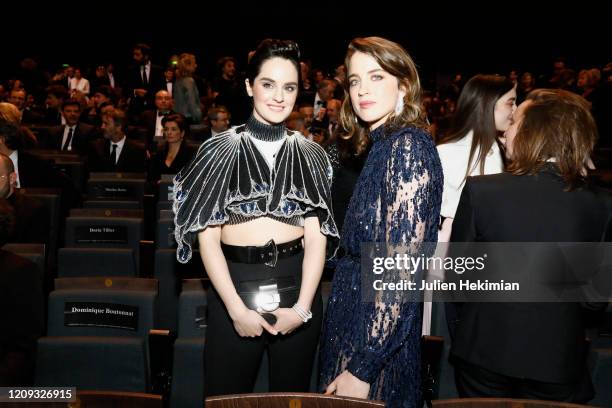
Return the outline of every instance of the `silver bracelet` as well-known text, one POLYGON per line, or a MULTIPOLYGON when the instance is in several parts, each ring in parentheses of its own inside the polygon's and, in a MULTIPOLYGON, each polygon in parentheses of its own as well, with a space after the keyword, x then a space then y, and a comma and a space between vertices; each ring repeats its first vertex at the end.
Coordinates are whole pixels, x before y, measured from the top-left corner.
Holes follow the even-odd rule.
POLYGON ((305 323, 309 321, 313 316, 311 311, 306 312, 298 303, 294 304, 292 308, 298 315, 302 320, 305 323))

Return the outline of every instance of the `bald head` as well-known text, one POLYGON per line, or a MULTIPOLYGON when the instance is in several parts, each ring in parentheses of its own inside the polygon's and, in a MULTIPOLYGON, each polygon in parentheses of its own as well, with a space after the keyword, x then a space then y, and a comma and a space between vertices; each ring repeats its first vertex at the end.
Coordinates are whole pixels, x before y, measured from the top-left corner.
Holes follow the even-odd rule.
POLYGON ((13 163, 9 157, 1 153, 0 154, 0 199, 5 199, 11 196, 14 190, 14 186, 16 181, 16 175, 14 171, 14 167, 13 163))
POLYGON ((167 112, 171 110, 173 105, 173 99, 169 92, 165 90, 161 90, 156 93, 155 98, 155 104, 157 109, 163 112, 167 112))

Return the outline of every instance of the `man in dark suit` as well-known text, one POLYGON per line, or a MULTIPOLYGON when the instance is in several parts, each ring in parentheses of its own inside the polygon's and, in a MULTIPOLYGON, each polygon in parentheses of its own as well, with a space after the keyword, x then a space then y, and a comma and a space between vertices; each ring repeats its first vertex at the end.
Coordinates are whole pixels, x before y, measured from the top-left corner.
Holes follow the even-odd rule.
POLYGON ((60 85, 52 85, 47 88, 47 96, 45 102, 47 107, 44 112, 44 116, 42 119, 42 124, 47 125, 61 125, 64 123, 61 111, 61 107, 64 100, 68 95, 67 88, 60 85))
POLYGON ((31 109, 26 108, 26 101, 28 96, 25 89, 14 89, 10 91, 9 96, 7 102, 8 102, 16 106, 19 110, 21 114, 21 124, 32 124, 40 122, 42 118, 40 114, 36 112, 31 109))
POLYGON ((81 107, 78 101, 74 99, 68 99, 62 103, 62 111, 66 124, 49 129, 48 134, 48 139, 46 145, 47 148, 69 152, 86 153, 87 147, 89 143, 94 137, 94 126, 78 122, 81 115, 81 107))
POLYGON ((13 233, 9 238, 9 242, 22 243, 47 243, 49 223, 48 213, 40 202, 24 194, 23 191, 15 189, 16 175, 11 159, 0 152, 0 199, 6 199, 9 204, 15 209, 16 223, 13 233))
POLYGON ((127 125, 127 121, 125 113, 118 109, 112 107, 104 111, 102 118, 102 128, 104 135, 104 139, 94 141, 90 146, 88 157, 89 157, 89 170, 95 172, 145 172, 145 151, 132 141, 127 139, 126 135, 127 125))
MULTIPOLYGON (((38 338, 43 335, 44 325, 44 299, 42 283, 39 272, 35 264, 28 260, 7 251, 0 249, 0 324, 2 328, 0 332, 0 386, 23 386, 32 385, 33 380, 36 344, 38 338)), ((15 216, 12 207, 4 200, 0 198, 0 248, 7 242, 14 224, 15 216)))
POLYGON ((161 141, 163 138, 163 127, 161 122, 164 117, 175 112, 172 110, 173 104, 173 99, 170 93, 165 90, 160 90, 155 95, 155 108, 157 109, 144 111, 140 118, 141 126, 145 129, 146 133, 145 139, 147 148, 151 150, 156 150, 157 141, 161 141))
POLYGON ((151 48, 145 44, 136 44, 133 49, 133 56, 134 66, 130 69, 128 74, 126 95, 130 96, 130 110, 132 114, 137 115, 141 114, 145 109, 151 109, 154 105, 154 96, 157 91, 162 89, 166 89, 166 82, 163 68, 151 63, 151 48))
POLYGON ((204 129, 198 134, 192 134, 193 139, 201 141, 205 141, 225 131, 230 127, 231 119, 231 113, 223 106, 219 106, 208 109, 207 115, 210 125, 210 126, 204 129))
MULTIPOLYGON (((514 114, 514 122, 505 134, 507 155, 510 160, 507 173, 467 178, 452 227, 451 242, 597 242, 611 240, 612 198, 609 192, 597 190, 585 182, 585 165, 591 154, 598 133, 587 102, 577 95, 562 90, 538 90, 531 93, 514 114)), ((584 403, 593 397, 593 391, 586 365, 585 315, 602 310, 606 304, 586 302, 582 303, 549 302, 545 303, 465 303, 451 307, 447 316, 457 315, 448 322, 454 336, 451 351, 451 360, 455 366, 457 388, 462 397, 504 397, 554 400, 584 403)), ((543 281, 543 258, 539 256, 536 269, 528 262, 519 270, 515 267, 508 278, 526 270, 532 280, 543 281)), ((509 261, 490 256, 486 263, 497 262, 499 266, 489 272, 500 272, 509 261)), ((563 279, 563 271, 554 268, 554 280, 563 279)), ((564 261, 564 257, 556 257, 556 261, 564 261)))

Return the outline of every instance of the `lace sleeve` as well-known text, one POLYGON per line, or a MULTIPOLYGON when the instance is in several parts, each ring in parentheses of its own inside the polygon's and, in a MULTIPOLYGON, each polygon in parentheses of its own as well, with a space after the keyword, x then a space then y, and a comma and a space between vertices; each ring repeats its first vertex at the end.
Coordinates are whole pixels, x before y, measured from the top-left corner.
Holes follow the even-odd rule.
MULTIPOLYGON (((436 240, 435 232, 439 215, 442 189, 442 172, 433 141, 424 133, 405 133, 394 141, 387 167, 385 185, 381 199, 381 217, 386 220, 384 236, 381 231, 380 237, 385 239, 389 251, 387 256, 394 256, 395 251, 420 251, 419 243, 436 240)), ((387 362, 409 338, 420 338, 421 309, 418 303, 409 301, 407 292, 386 290, 377 292, 375 302, 366 305, 366 347, 352 356, 348 369, 353 375, 371 384, 377 378, 387 362)), ((405 270, 385 272, 385 280, 398 282, 402 279, 411 279, 410 272, 405 270)))

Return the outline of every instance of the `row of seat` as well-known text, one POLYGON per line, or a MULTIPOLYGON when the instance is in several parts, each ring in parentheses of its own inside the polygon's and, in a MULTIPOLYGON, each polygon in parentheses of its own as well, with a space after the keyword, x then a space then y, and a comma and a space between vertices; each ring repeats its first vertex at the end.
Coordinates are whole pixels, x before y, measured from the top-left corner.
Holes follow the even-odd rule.
MULTIPOLYGON (((156 279, 99 277, 101 278, 58 278, 55 282, 55 290, 50 293, 48 305, 48 328, 47 335, 38 340, 35 382, 37 386, 75 386, 81 390, 104 390, 138 392, 151 392, 157 380, 167 381, 171 407, 202 407, 204 382, 203 361, 206 325, 206 281, 199 279, 183 279, 177 313, 178 323, 176 332, 157 330, 159 313, 166 305, 160 305, 159 292, 159 283, 156 279), (165 344, 171 348, 158 348, 158 344, 165 344)), ((268 360, 264 354, 255 391, 266 392, 268 387, 268 360)), ((312 391, 316 390, 316 376, 318 368, 315 363, 312 378, 312 391)), ((330 289, 327 283, 321 292, 327 297, 330 289)))
POLYGON ((133 278, 58 278, 55 282, 55 289, 49 294, 47 335, 38 340, 35 382, 36 386, 74 386, 81 390, 105 390, 139 392, 152 392, 154 379, 160 369, 166 378, 172 378, 172 397, 175 401, 172 406, 202 406, 203 356, 204 347, 206 298, 202 280, 186 281, 180 297, 178 336, 171 350, 155 349, 151 339, 157 334, 158 284, 157 279, 133 278), (167 358, 169 354, 174 356, 174 367, 159 367, 159 358, 167 358), (183 404, 182 400, 195 401, 189 405, 183 404), (158 371, 151 371, 155 365, 158 371))

